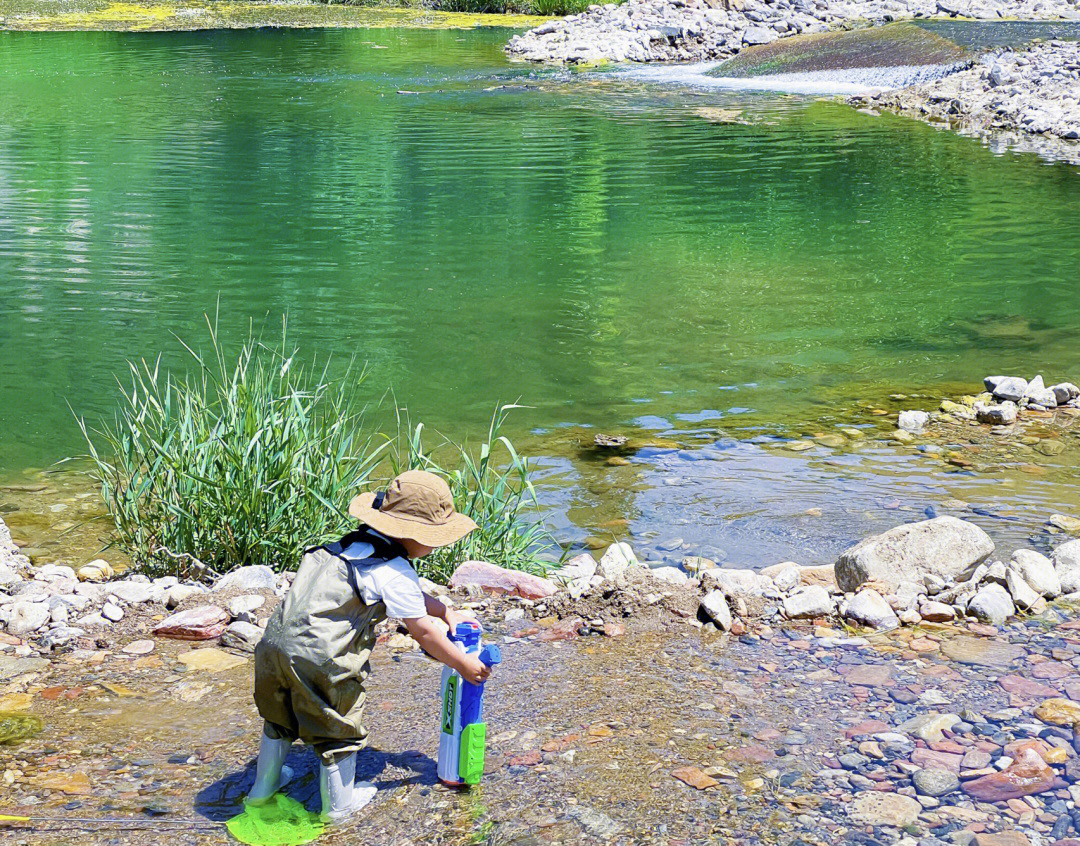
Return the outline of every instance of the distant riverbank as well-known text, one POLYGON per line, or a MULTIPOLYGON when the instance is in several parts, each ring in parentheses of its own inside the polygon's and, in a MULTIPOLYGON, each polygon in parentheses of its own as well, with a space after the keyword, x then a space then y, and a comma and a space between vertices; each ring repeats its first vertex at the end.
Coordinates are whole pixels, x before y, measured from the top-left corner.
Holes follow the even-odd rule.
POLYGON ((175 2, 171 0, 58 0, 0 0, 0 29, 18 31, 182 31, 209 29, 241 29, 263 27, 300 28, 391 28, 470 29, 480 27, 500 27, 521 28, 536 25, 546 19, 534 14, 479 14, 415 8, 376 8, 337 4, 292 2, 282 3, 245 2, 175 2))

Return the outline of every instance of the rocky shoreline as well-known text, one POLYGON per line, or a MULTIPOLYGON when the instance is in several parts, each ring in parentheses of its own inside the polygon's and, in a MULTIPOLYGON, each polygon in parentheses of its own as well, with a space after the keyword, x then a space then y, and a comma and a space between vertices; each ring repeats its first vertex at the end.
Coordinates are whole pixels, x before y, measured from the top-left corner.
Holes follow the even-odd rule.
MULTIPOLYGON (((573 64, 616 62, 698 62, 730 59, 746 47, 772 43, 779 39, 862 24, 935 17, 995 20, 1004 17, 1031 20, 1080 20, 1080 5, 1072 0, 1004 4, 966 0, 868 0, 864 2, 790 2, 786 0, 631 0, 623 5, 595 5, 582 14, 547 23, 511 39, 505 47, 509 56, 535 62, 573 64)), ((960 69, 937 80, 851 100, 855 105, 888 110, 985 138, 995 151, 1010 149, 1034 152, 1048 159, 1080 164, 1080 47, 1077 42, 1055 41, 1025 49, 998 50, 983 57, 972 68, 960 69)))
POLYGON ((586 12, 547 22, 510 40, 505 49, 510 56, 536 62, 573 64, 629 61, 642 62, 703 61, 729 58, 747 46, 770 43, 781 38, 822 31, 859 22, 881 23, 911 19, 946 17, 994 20, 1005 18, 1035 20, 1080 20, 1080 4, 1075 0, 1014 0, 1006 4, 992 0, 630 0, 623 4, 591 5, 586 12))
POLYGON ((932 82, 851 100, 857 105, 883 109, 932 123, 944 124, 963 133, 985 138, 995 150, 1011 149, 1037 153, 1046 158, 1080 165, 1080 42, 1052 41, 1019 51, 1004 50, 985 55, 977 65, 932 82))

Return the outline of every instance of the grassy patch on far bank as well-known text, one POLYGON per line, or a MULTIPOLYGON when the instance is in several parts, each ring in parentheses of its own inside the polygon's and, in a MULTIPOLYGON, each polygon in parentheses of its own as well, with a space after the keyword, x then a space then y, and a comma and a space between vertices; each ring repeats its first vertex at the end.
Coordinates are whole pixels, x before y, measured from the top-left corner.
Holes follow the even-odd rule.
MULTIPOLYGON (((209 0, 132 0, 125 2, 110 0, 0 0, 0 30, 29 31, 171 31, 268 27, 295 28, 403 28, 468 29, 480 27, 500 27, 521 28, 536 26, 541 20, 534 14, 519 14, 502 12, 532 12, 532 6, 522 5, 520 9, 515 0, 447 0, 440 10, 418 6, 309 3, 219 2, 209 0)), ((557 2, 561 0, 535 0, 540 3, 557 2)), ((521 0, 523 5, 534 0, 521 0)))

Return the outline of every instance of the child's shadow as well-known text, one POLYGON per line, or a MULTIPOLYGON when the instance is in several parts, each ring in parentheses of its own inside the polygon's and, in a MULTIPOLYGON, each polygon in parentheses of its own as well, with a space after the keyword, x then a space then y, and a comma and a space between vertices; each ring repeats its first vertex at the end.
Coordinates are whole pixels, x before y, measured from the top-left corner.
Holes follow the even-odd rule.
MULTIPOLYGON (((377 780, 379 794, 374 801, 379 801, 379 796, 407 783, 434 785, 437 781, 437 763, 428 756, 418 751, 391 753, 369 747, 358 753, 356 781, 373 781, 387 770, 391 770, 393 777, 377 780)), ((195 812, 213 821, 226 821, 243 810, 242 799, 249 791, 254 781, 256 760, 252 759, 244 769, 227 775, 201 789, 195 797, 195 812)), ((293 772, 293 776, 282 792, 303 804, 308 810, 319 811, 320 807, 318 760, 313 750, 301 745, 294 745, 285 763, 293 772)))

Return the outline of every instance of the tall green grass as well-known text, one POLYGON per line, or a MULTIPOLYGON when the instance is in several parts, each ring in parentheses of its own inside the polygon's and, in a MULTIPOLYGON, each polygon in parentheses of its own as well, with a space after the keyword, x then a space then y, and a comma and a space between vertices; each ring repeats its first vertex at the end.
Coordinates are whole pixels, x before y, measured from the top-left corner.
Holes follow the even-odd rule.
POLYGON ((89 448, 93 475, 115 529, 115 542, 147 573, 183 573, 204 568, 219 573, 247 564, 268 564, 280 570, 296 567, 305 548, 340 537, 357 526, 346 510, 351 497, 404 469, 423 469, 440 474, 450 485, 457 509, 473 518, 480 527, 459 544, 438 551, 417 565, 424 576, 445 582, 461 561, 478 558, 510 568, 541 572, 559 550, 536 515, 536 498, 528 462, 500 432, 511 405, 497 409, 484 441, 475 450, 443 439, 434 453, 451 456, 444 467, 425 446, 423 424, 404 425, 399 411, 396 436, 366 436, 356 393, 364 375, 331 378, 328 368, 305 367, 289 341, 285 321, 279 338, 267 344, 250 332, 235 357, 228 356, 209 317, 209 352, 205 355, 181 340, 189 356, 189 369, 181 375, 163 371, 158 362, 129 362, 129 383, 119 382, 120 402, 113 419, 92 430, 81 417, 78 421, 89 448))
POLYGON ((281 569, 294 566, 304 548, 342 534, 352 525, 346 511, 349 497, 366 483, 380 455, 369 437, 361 436, 363 415, 354 410, 355 388, 363 378, 331 380, 327 370, 302 366, 289 342, 285 321, 279 339, 269 344, 250 334, 235 358, 227 357, 215 327, 208 318, 210 349, 206 357, 184 342, 192 368, 182 376, 162 371, 158 362, 129 362, 129 384, 120 383, 120 405, 113 420, 94 432, 79 418, 103 501, 115 527, 117 544, 148 572, 174 572, 196 561, 218 573, 253 562, 281 569))
POLYGON ((423 423, 412 426, 399 416, 399 437, 392 459, 393 473, 414 468, 435 473, 447 481, 454 499, 455 510, 472 518, 479 527, 457 544, 439 549, 415 564, 419 573, 436 582, 446 582, 461 561, 480 560, 541 575, 560 560, 562 551, 537 516, 538 505, 528 459, 517 451, 502 430, 510 411, 521 406, 501 405, 494 413, 485 438, 474 448, 442 438, 433 451, 425 446, 423 423))

